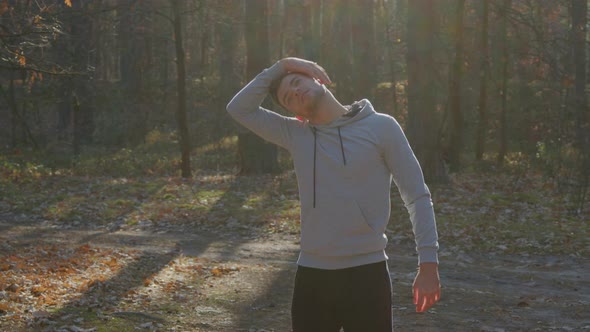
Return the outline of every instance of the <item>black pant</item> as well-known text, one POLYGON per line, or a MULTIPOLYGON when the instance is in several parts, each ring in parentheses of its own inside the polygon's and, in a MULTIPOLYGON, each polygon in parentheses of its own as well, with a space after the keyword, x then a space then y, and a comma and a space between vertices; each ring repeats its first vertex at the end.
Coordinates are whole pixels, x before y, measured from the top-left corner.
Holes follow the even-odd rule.
POLYGON ((292 305, 292 326, 294 332, 338 332, 342 326, 345 332, 393 332, 392 321, 392 289, 387 262, 383 262, 336 270, 325 270, 299 266, 297 270, 292 305))

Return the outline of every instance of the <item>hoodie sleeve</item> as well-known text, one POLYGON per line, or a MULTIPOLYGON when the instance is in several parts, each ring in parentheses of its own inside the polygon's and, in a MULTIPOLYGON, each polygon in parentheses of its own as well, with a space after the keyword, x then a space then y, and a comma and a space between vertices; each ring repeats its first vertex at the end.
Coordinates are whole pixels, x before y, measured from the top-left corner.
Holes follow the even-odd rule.
POLYGON ((429 189, 425 183, 422 171, 418 161, 414 154, 404 133, 398 122, 393 117, 388 117, 386 133, 382 133, 386 140, 382 143, 384 147, 384 159, 391 173, 409 214, 413 229, 414 236, 419 259, 419 263, 430 262, 438 262, 438 237, 433 206, 429 189))
POLYGON ((289 138, 288 123, 291 121, 299 121, 295 119, 286 117, 266 109, 260 106, 268 94, 269 87, 272 81, 284 73, 282 68, 277 62, 272 66, 264 70, 251 81, 234 96, 227 106, 228 113, 239 123, 264 139, 287 149, 289 149, 289 138))

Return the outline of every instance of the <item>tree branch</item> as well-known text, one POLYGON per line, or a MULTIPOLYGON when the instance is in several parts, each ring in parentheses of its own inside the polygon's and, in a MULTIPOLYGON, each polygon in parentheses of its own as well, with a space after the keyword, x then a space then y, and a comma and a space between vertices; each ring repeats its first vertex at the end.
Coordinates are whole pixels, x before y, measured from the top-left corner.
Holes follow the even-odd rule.
POLYGON ((88 74, 83 72, 69 71, 60 67, 58 68, 62 71, 55 71, 47 69, 39 68, 32 66, 7 66, 0 63, 0 69, 15 70, 22 70, 35 72, 40 73, 57 76, 87 76, 88 74))

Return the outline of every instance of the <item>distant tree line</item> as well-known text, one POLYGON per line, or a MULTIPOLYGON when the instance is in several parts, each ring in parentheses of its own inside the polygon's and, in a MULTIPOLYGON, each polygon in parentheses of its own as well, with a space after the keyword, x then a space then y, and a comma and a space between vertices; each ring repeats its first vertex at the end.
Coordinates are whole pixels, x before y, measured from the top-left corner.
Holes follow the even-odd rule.
POLYGON ((575 190, 579 198, 586 196, 590 170, 590 113, 586 101, 588 60, 587 0, 532 1, 528 0, 221 0, 42 0, 32 1, 0 0, 0 143, 6 153, 18 148, 47 149, 66 146, 74 155, 87 146, 121 147, 141 144, 149 131, 156 129, 176 133, 182 158, 183 176, 190 176, 190 156, 194 148, 230 135, 238 135, 238 164, 241 174, 279 172, 277 148, 262 141, 233 123, 223 109, 230 98, 259 72, 284 56, 298 56, 316 61, 326 68, 335 83, 331 88, 339 100, 346 103, 368 97, 380 112, 392 114, 401 122, 429 181, 447 181, 448 174, 484 162, 501 165, 519 158, 534 160, 559 184, 575 190))

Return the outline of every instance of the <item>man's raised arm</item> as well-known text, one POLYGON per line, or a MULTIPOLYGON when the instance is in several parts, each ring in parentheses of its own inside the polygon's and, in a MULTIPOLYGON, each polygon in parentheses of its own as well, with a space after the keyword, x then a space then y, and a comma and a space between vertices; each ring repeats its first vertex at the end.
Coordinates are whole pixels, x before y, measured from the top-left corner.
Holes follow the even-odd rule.
POLYGON ((227 110, 232 117, 241 124, 263 138, 271 142, 288 149, 289 133, 287 129, 288 122, 297 123, 300 121, 291 118, 285 117, 265 109, 260 106, 268 94, 271 83, 275 80, 288 73, 293 72, 301 73, 317 79, 324 83, 331 83, 330 79, 324 69, 315 63, 304 59, 289 57, 280 60, 270 67, 264 70, 259 74, 239 92, 234 97, 227 106, 227 110))
POLYGON ((288 149, 288 133, 286 126, 289 119, 278 114, 265 109, 260 106, 268 94, 272 81, 287 73, 280 60, 269 68, 265 69, 236 94, 229 103, 226 108, 229 114, 239 123, 264 139, 288 149))

